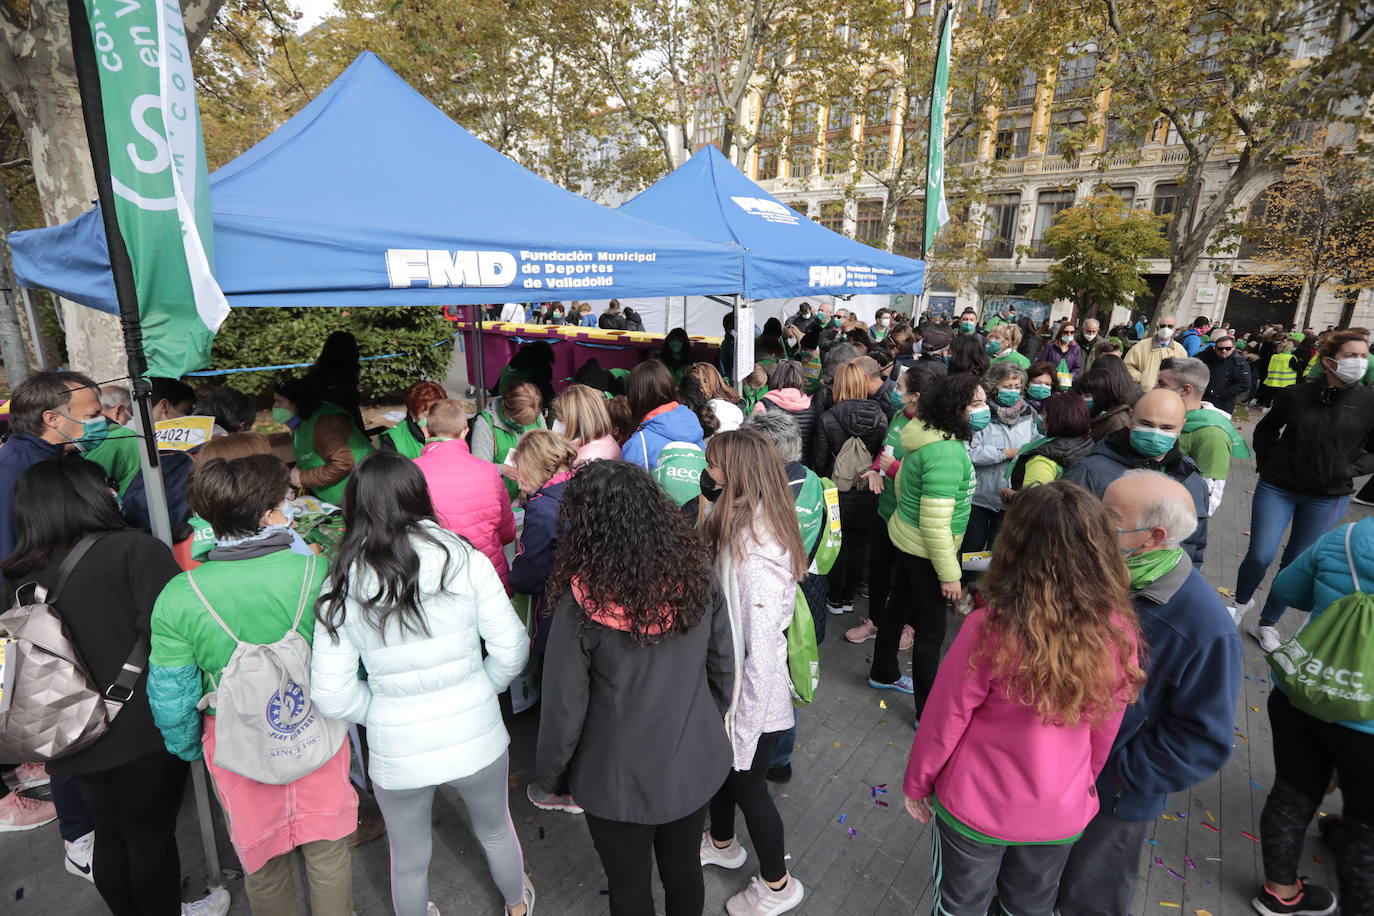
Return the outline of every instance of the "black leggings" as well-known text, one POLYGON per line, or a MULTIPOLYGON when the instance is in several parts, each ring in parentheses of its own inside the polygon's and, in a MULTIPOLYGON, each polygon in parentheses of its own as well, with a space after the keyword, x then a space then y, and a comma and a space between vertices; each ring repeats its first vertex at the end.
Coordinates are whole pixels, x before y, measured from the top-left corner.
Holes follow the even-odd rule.
POLYGON ((74 777, 90 812, 96 833, 93 857, 94 883, 113 916, 180 916, 180 865, 175 830, 188 772, 187 763, 161 750, 108 770, 74 777))
POLYGON ((877 519, 876 511, 877 495, 867 491, 839 493, 839 506, 842 529, 842 543, 834 564, 828 575, 828 591, 830 604, 837 605, 852 604, 861 578, 870 536, 877 519))
POLYGON ((731 770, 725 782, 710 802, 710 834, 713 839, 722 843, 735 838, 734 819, 736 806, 743 812, 746 826, 760 861, 760 874, 766 882, 779 882, 786 876, 783 823, 769 792, 766 775, 776 744, 783 732, 774 732, 761 735, 750 769, 746 771, 731 770))
POLYGON ((651 853, 658 866, 659 874, 664 887, 666 916, 701 916, 704 908, 704 883, 699 851, 706 810, 705 806, 680 819, 662 825, 644 825, 604 819, 586 812, 585 820, 608 879, 610 916, 653 916, 655 910, 653 898, 651 853))
POLYGON ((1294 707, 1283 692, 1275 688, 1268 699, 1276 771, 1275 782, 1263 808, 1260 824, 1265 877, 1278 884, 1290 885, 1296 882, 1305 835, 1330 783, 1333 770, 1341 784, 1346 844, 1337 866, 1344 914, 1374 914, 1374 783, 1369 776, 1374 755, 1374 735, 1318 719, 1294 707))
POLYGON ((873 680, 883 683, 894 683, 900 674, 897 658, 902 627, 908 621, 914 628, 913 661, 914 700, 918 719, 921 714, 937 673, 946 632, 947 604, 940 591, 940 580, 929 560, 896 549, 895 554, 893 590, 884 618, 878 621, 879 627, 870 674, 873 680))

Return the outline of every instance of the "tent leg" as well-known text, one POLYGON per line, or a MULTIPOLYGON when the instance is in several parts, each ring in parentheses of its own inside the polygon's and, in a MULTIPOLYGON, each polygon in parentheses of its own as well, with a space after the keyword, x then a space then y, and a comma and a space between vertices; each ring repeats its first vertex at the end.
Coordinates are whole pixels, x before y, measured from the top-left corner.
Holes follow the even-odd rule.
POLYGON ((484 330, 481 318, 482 305, 472 305, 472 310, 474 334, 474 342, 477 366, 476 408, 479 412, 485 408, 488 394, 485 375, 485 368, 483 338, 484 330))
POLYGON ((207 872, 207 885, 211 891, 222 888, 224 883, 213 825, 205 765, 203 760, 192 765, 193 788, 198 819, 205 856, 207 872))

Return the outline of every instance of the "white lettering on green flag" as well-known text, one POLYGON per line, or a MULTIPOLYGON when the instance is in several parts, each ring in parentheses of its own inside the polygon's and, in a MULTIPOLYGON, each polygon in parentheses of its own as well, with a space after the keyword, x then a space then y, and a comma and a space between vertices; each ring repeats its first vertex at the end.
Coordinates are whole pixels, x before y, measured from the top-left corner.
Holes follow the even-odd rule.
POLYGON ((930 103, 929 136, 926 182, 924 226, 924 252, 928 254, 939 229, 950 220, 945 193, 944 168, 945 125, 945 108, 948 91, 953 9, 946 4, 941 23, 930 103))
POLYGON ((207 172, 190 55, 178 0, 85 0, 98 69, 117 220, 132 264, 149 375, 175 377, 208 364, 214 333, 230 311, 213 274, 213 240, 207 172))

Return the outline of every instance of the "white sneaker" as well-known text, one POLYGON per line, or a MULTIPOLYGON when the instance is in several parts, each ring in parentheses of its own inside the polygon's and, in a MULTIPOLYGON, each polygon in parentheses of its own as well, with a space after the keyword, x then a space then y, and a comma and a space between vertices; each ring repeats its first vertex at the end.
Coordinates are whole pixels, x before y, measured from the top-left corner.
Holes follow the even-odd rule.
POLYGON ((1252 597, 1250 600, 1244 603, 1234 602, 1228 608, 1234 623, 1238 626, 1244 616, 1250 612, 1255 607, 1256 599, 1252 597))
POLYGON ((769 888, 762 878, 756 875, 744 889, 727 900, 726 909, 730 916, 772 916, 792 910, 801 904, 804 896, 804 887, 795 876, 789 876, 786 886, 781 891, 775 891, 769 888))
POLYGON ((94 881, 92 868, 93 852, 95 834, 93 830, 77 840, 70 842, 64 842, 65 852, 65 865, 67 872, 92 882, 94 881))
POLYGON ((535 890, 528 875, 525 875, 523 879, 523 886, 522 901, 525 906, 525 916, 533 916, 536 897, 535 890))
POLYGON ((431 900, 427 905, 426 916, 441 916, 440 912, 436 905, 431 900))
POLYGON ((1283 642, 1282 637, 1276 627, 1256 622, 1249 630, 1250 635, 1258 641, 1263 652, 1272 654, 1283 642))
POLYGON ((189 903, 183 902, 181 906, 181 916, 224 916, 228 911, 231 901, 230 893, 225 888, 219 888, 212 891, 203 899, 189 903))
POLYGON ((711 837, 709 831, 705 831, 702 836, 700 851, 700 861, 703 866, 714 865, 728 869, 737 869, 744 865, 747 859, 747 852, 739 842, 737 838, 733 838, 728 846, 724 848, 717 847, 711 837))

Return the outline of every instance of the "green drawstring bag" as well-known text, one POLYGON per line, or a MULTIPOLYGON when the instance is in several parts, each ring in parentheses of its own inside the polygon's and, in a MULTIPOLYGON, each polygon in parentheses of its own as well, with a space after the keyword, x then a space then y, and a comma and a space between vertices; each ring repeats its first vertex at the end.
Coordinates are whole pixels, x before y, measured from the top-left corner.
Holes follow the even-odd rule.
POLYGON ((1061 359, 1058 364, 1056 371, 1057 380, 1061 389, 1068 390, 1072 385, 1074 380, 1066 359, 1061 359))
POLYGON ((813 620, 808 602, 800 586, 795 590, 794 611, 792 619, 786 630, 786 639, 791 688, 794 705, 805 706, 813 702, 819 681, 819 657, 813 620))
POLYGON ((1361 590, 1350 546, 1353 524, 1346 528, 1345 546, 1355 591, 1339 599, 1301 629, 1298 634, 1270 654, 1268 659, 1276 680, 1294 707, 1325 722, 1374 720, 1374 595, 1361 590))

